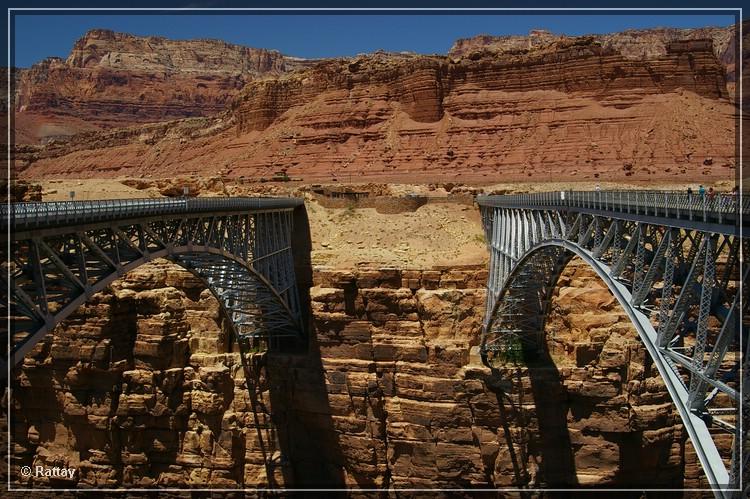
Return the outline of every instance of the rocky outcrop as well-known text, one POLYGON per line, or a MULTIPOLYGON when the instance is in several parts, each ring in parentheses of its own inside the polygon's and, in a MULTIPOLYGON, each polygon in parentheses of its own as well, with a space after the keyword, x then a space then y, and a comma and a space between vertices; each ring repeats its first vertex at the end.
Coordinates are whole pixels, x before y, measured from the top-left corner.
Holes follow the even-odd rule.
MULTIPOLYGON (((468 91, 503 92, 553 91, 569 93, 592 92, 600 99, 634 88, 645 94, 667 93, 682 88, 711 99, 726 97, 721 69, 712 53, 711 42, 692 42, 688 45, 671 44, 665 55, 649 62, 629 60, 616 50, 604 47, 591 38, 576 38, 559 42, 525 54, 498 54, 491 57, 476 53, 465 59, 447 59, 442 57, 377 55, 354 60, 334 61, 318 65, 309 70, 276 80, 268 80, 248 85, 233 103, 240 131, 265 129, 277 118, 294 107, 301 107, 329 92, 328 102, 346 90, 353 111, 339 127, 365 128, 383 121, 384 116, 378 114, 379 105, 362 106, 356 113, 358 101, 366 99, 398 102, 403 112, 415 122, 438 122, 446 113, 461 119, 491 119, 502 113, 502 108, 469 111, 456 101, 468 91)), ((306 123, 313 128, 330 128, 333 123, 319 120, 314 123, 306 123)))
POLYGON ((224 111, 229 100, 246 84, 258 76, 281 73, 303 67, 313 62, 285 56, 276 51, 239 46, 216 40, 170 40, 159 37, 141 37, 97 29, 88 32, 76 42, 67 59, 49 58, 27 69, 17 69, 14 98, 18 142, 42 142, 67 137, 78 132, 196 116, 209 116, 224 111))
POLYGON ((7 181, 0 181, 0 201, 5 202, 25 202, 42 201, 42 189, 40 184, 23 181, 11 181, 9 187, 7 181))
POLYGON ((220 172, 251 179, 268 178, 276 171, 285 169, 290 176, 314 182, 356 178, 387 180, 424 177, 465 181, 578 180, 605 178, 616 180, 709 180, 733 176, 735 108, 727 98, 725 74, 709 42, 673 43, 663 56, 636 61, 588 37, 557 41, 527 52, 498 54, 488 51, 457 58, 378 53, 353 59, 327 60, 305 70, 249 83, 232 101, 229 113, 213 134, 197 135, 170 133, 150 144, 133 140, 113 142, 100 135, 44 148, 22 159, 23 176, 95 177, 102 174, 104 164, 110 174, 133 176, 220 172), (713 167, 702 165, 706 157, 712 157, 713 167))
POLYGON ((190 117, 216 114, 224 110, 228 100, 251 79, 249 74, 208 72, 195 74, 179 72, 148 72, 138 69, 126 69, 101 66, 79 68, 71 66, 59 59, 49 59, 24 70, 15 70, 20 73, 15 91, 16 129, 21 136, 31 136, 42 142, 64 138, 79 132, 190 117))
POLYGON ((68 482, 35 481, 32 485, 227 487, 278 485, 381 488, 553 486, 702 487, 700 469, 664 387, 623 314, 591 274, 574 265, 564 275, 547 328, 551 361, 512 365, 492 373, 473 355, 483 314, 485 269, 474 267, 415 270, 361 268, 349 271, 316 268, 311 296, 311 346, 309 354, 269 354, 263 379, 254 380, 259 392, 259 422, 255 420, 242 369, 221 322, 216 300, 188 273, 159 263, 134 271, 84 307, 29 354, 19 374, 14 398, 13 465, 54 464, 76 467, 80 474, 68 482), (263 449, 272 465, 268 473, 264 468, 263 449))
POLYGON ((367 270, 357 272, 319 271, 311 294, 318 342, 334 424, 339 433, 349 483, 360 483, 377 471, 376 486, 406 487, 621 486, 693 486, 700 483, 700 468, 693 454, 686 450, 685 435, 665 389, 623 311, 617 308, 613 297, 590 272, 575 262, 564 276, 546 331, 550 347, 550 357, 490 372, 472 356, 472 346, 478 344, 477 329, 482 315, 483 289, 484 272, 367 270), (370 420, 378 429, 352 429, 351 418, 370 420), (345 452, 349 442, 361 442, 354 448, 371 450, 345 452))
MULTIPOLYGON (((684 40, 711 40, 714 54, 725 67, 728 81, 734 81, 734 60, 737 49, 734 44, 735 26, 726 27, 634 29, 606 34, 588 35, 604 47, 613 49, 627 58, 635 60, 652 59, 666 55, 672 42, 684 40)), ((569 40, 575 37, 552 33, 546 30, 539 29, 530 31, 527 36, 512 35, 504 36, 481 35, 456 40, 447 55, 454 57, 462 57, 478 51, 490 51, 494 53, 522 53, 552 44, 557 41, 569 40)))
POLYGON ((541 29, 534 29, 529 32, 528 36, 518 35, 496 36, 485 34, 478 35, 468 38, 460 38, 455 41, 449 50, 447 55, 456 58, 466 56, 472 53, 485 50, 489 50, 499 53, 523 53, 544 47, 557 41, 569 38, 564 35, 556 35, 547 30, 541 29))
POLYGON ((230 195, 225 184, 220 177, 199 178, 195 177, 190 177, 186 178, 162 179, 153 182, 137 179, 122 180, 122 184, 141 190, 153 189, 157 191, 160 195, 168 197, 177 197, 184 196, 187 189, 187 194, 191 196, 214 197, 226 197, 230 195))
MULTIPOLYGON (((15 464, 62 466, 78 469, 73 480, 24 479, 24 483, 35 487, 54 486, 127 487, 222 487, 283 485, 283 473, 266 475, 259 439, 259 425, 269 426, 262 408, 257 411, 260 420, 255 420, 238 353, 231 347, 226 329, 221 326, 218 303, 194 276, 165 263, 140 267, 83 307, 29 354, 18 377, 14 398, 13 457, 15 464)), ((265 380, 255 380, 262 402, 270 405, 265 380)))
POLYGON ((231 44, 218 40, 201 39, 195 40, 171 40, 161 37, 143 37, 101 29, 95 29, 87 32, 83 37, 76 41, 66 61, 66 66, 78 68, 99 68, 103 67, 133 71, 183 73, 214 73, 231 75, 240 74, 261 74, 285 71, 290 60, 275 50, 260 49, 231 44))
MULTIPOLYGON (((536 438, 545 439, 545 433, 557 423, 567 426, 567 432, 558 433, 559 443, 558 455, 569 454, 568 445, 572 449, 570 462, 580 485, 591 485, 606 480, 644 486, 672 483, 687 488, 707 487, 699 462, 661 378, 628 318, 604 284, 584 262, 575 258, 563 272, 552 300, 551 312, 545 327, 548 356, 543 362, 553 366, 560 383, 548 390, 542 407, 537 404, 540 425, 536 438), (542 424, 542 414, 547 418, 547 424, 542 424)), ((535 382, 532 367, 531 373, 532 387, 535 382)))

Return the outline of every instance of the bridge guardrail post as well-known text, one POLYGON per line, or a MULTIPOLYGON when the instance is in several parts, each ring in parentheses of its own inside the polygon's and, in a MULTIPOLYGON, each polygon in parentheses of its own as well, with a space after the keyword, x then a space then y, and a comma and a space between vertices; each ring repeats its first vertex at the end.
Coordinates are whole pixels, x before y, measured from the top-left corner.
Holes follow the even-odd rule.
POLYGON ((630 193, 628 190, 627 195, 627 212, 630 213, 630 208, 631 202, 630 197, 630 193))
POLYGON ((639 196, 640 192, 636 190, 635 195, 635 201, 634 205, 635 209, 635 213, 636 215, 639 214, 639 201, 640 203, 639 196))

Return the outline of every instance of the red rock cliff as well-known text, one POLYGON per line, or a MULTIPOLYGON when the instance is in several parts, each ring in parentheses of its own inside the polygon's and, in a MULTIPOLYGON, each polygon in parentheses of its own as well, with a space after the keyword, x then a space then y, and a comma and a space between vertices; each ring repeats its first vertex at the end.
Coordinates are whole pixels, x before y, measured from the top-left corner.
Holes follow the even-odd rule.
MULTIPOLYGON (((671 28, 660 28, 636 30, 628 30, 613 33, 589 35, 605 47, 613 49, 628 58, 638 60, 655 58, 667 54, 669 43, 680 40, 708 39, 712 41, 714 55, 719 59, 726 68, 728 80, 732 80, 734 75, 733 60, 737 49, 734 44, 734 38, 736 31, 733 26, 726 27, 710 27, 689 29, 671 28)), ((487 50, 498 53, 523 52, 561 40, 569 40, 573 37, 551 33, 545 30, 533 30, 526 36, 513 35, 507 36, 479 35, 474 37, 457 39, 447 54, 454 57, 464 56, 476 51, 487 50)))
POLYGON ((216 40, 194 40, 176 41, 158 37, 140 37, 97 28, 88 32, 76 42, 67 59, 51 58, 34 65, 29 69, 19 69, 15 92, 17 142, 31 142, 70 135, 79 131, 135 124, 194 116, 207 116, 224 110, 228 100, 248 82, 260 75, 281 73, 306 65, 305 61, 286 57, 276 51, 239 46, 216 40))
POLYGON ((197 135, 180 124, 165 124, 161 133, 138 129, 88 136, 19 155, 18 170, 31 177, 56 176, 144 175, 167 176, 177 173, 222 174, 252 178, 271 177, 276 170, 287 169, 290 175, 312 181, 365 177, 383 179, 423 176, 479 181, 555 179, 560 180, 610 179, 703 181, 733 176, 736 109, 727 97, 725 72, 709 40, 669 43, 664 54, 645 60, 632 59, 588 36, 557 41, 528 51, 501 53, 482 51, 458 58, 378 53, 353 59, 324 60, 307 69, 248 83, 232 100, 228 112, 197 135))
MULTIPOLYGON (((233 107, 239 119, 240 131, 264 129, 279 116, 293 107, 300 107, 329 93, 348 91, 348 104, 353 107, 375 100, 396 101, 410 118, 418 122, 434 122, 442 118, 445 109, 453 116, 463 118, 491 118, 503 111, 475 113, 451 103, 464 93, 481 91, 523 92, 545 90, 569 93, 586 93, 600 101, 624 91, 635 90, 642 94, 668 93, 680 88, 691 91, 703 97, 717 99, 727 96, 721 66, 713 55, 711 41, 675 42, 669 45, 665 55, 650 61, 634 61, 614 50, 606 48, 591 38, 580 38, 560 42, 528 54, 473 54, 469 57, 456 59, 441 57, 388 55, 378 54, 352 61, 338 60, 320 64, 311 69, 275 80, 268 80, 249 84, 235 100, 233 107)), ((377 122, 377 115, 341 122, 340 126, 352 125, 366 126, 377 122)))

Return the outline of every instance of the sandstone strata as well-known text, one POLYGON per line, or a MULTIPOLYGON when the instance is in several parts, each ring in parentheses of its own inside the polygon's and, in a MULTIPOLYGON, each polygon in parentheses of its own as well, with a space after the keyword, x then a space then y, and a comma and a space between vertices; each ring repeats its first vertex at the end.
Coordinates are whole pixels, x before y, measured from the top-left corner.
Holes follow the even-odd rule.
POLYGON ((34 143, 69 136, 81 131, 124 126, 179 118, 217 114, 225 109, 227 103, 244 85, 258 76, 281 73, 306 65, 307 61, 285 56, 273 50, 251 48, 214 40, 170 40, 159 37, 141 37, 99 29, 88 32, 76 42, 67 59, 49 58, 27 69, 16 69, 15 100, 17 141, 34 143))
MULTIPOLYGON (((173 266, 161 264, 141 267, 87 304, 46 339, 25 360, 25 365, 17 378, 13 432, 13 454, 15 464, 77 467, 78 474, 73 481, 23 480, 32 486, 161 487, 209 486, 213 488, 268 485, 259 440, 259 435, 238 354, 230 348, 226 330, 221 327, 218 305, 199 280, 173 266)), ((267 404, 268 390, 262 379, 257 383, 262 405, 267 404)), ((283 467, 278 467, 271 485, 283 486, 283 467)), ((261 425, 269 425, 262 408, 258 411, 261 425)))
MULTIPOLYGON (((607 291, 589 274, 574 266, 564 276, 547 329, 552 362, 508 367, 494 374, 472 359, 471 347, 476 345, 483 311, 485 271, 475 267, 430 270, 360 269, 349 271, 317 268, 311 293, 311 352, 307 355, 272 354, 260 385, 261 411, 274 443, 272 483, 332 487, 497 487, 521 485, 629 486, 700 486, 702 475, 665 389, 633 331, 607 291)), ((72 483, 34 482, 34 486, 254 486, 268 483, 243 372, 219 318, 217 304, 194 277, 159 263, 132 273, 80 310, 28 356, 18 376, 14 402, 13 447, 14 465, 40 463, 76 466, 81 472, 72 483)))
POLYGON ((215 172, 254 179, 271 176, 280 169, 309 181, 361 178, 389 180, 394 175, 481 181, 546 179, 565 180, 621 179, 660 180, 688 177, 700 181, 733 176, 735 108, 727 98, 726 77, 709 41, 670 44, 663 56, 637 61, 588 37, 562 40, 525 53, 475 53, 459 58, 378 53, 353 59, 323 61, 307 69, 249 83, 232 101, 228 114, 202 126, 200 132, 181 123, 160 125, 160 131, 132 129, 118 133, 94 134, 44 148, 27 149, 16 156, 16 167, 25 177, 66 176, 83 178, 118 175, 136 176, 215 172), (706 157, 712 157, 712 167, 702 164, 706 157))
POLYGON ((161 37, 142 37, 100 29, 88 31, 81 39, 77 40, 65 62, 69 67, 84 68, 108 67, 110 68, 156 72, 169 72, 234 74, 241 73, 260 74, 285 71, 290 60, 275 50, 251 48, 227 43, 220 40, 201 39, 193 40, 171 40, 161 37))
MULTIPOLYGON (((613 48, 628 58, 637 60, 657 58, 668 53, 670 43, 683 40, 711 40, 714 54, 725 67, 728 81, 735 81, 735 55, 739 48, 735 46, 735 26, 685 29, 677 28, 661 28, 634 30, 628 30, 613 33, 589 35, 605 47, 613 48)), ((513 35, 507 36, 480 35, 473 37, 456 40, 447 54, 454 57, 465 56, 477 51, 487 50, 498 53, 520 53, 548 45, 557 41, 571 39, 571 36, 554 34, 546 30, 533 30, 526 36, 513 35)))

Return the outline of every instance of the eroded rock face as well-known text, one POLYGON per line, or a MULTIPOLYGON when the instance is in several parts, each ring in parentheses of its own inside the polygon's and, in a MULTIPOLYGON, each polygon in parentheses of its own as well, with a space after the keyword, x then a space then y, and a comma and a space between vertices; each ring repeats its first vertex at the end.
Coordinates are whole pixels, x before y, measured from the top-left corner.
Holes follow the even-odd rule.
POLYGON ((190 73, 148 73, 143 70, 127 70, 106 66, 89 68, 72 67, 60 60, 46 60, 26 70, 19 70, 15 104, 16 114, 16 142, 36 144, 64 140, 78 133, 190 117, 214 115, 223 111, 229 98, 249 81, 249 76, 238 72, 233 74, 209 73, 195 75, 190 73))
POLYGON ((221 171, 228 176, 271 177, 274 171, 286 170, 289 175, 309 181, 398 175, 478 181, 615 179, 620 180, 726 178, 734 173, 734 107, 728 99, 725 72, 709 41, 669 44, 665 53, 650 59, 633 59, 589 37, 561 40, 523 53, 482 52, 459 58, 378 53, 351 59, 324 60, 304 70, 250 82, 231 101, 227 115, 203 127, 212 133, 181 132, 179 123, 147 143, 134 131, 121 139, 97 134, 18 155, 18 168, 24 176, 96 177, 103 174, 168 176, 180 173, 221 171), (713 166, 702 165, 706 157, 713 158, 713 166))
POLYGON ((65 62, 69 67, 84 68, 105 67, 130 70, 208 73, 212 72, 226 74, 246 73, 259 74, 285 71, 287 60, 279 51, 246 47, 215 40, 204 39, 194 40, 172 40, 161 37, 143 37, 101 29, 89 30, 82 38, 75 42, 70 54, 65 62))
MULTIPOLYGON (((483 314, 486 271, 478 267, 424 270, 316 268, 311 296, 311 348, 309 354, 271 354, 260 386, 263 427, 273 428, 273 482, 282 485, 344 487, 495 487, 521 485, 631 486, 701 486, 702 475, 666 391, 621 310, 591 272, 573 264, 564 275, 547 327, 550 361, 505 368, 493 373, 472 356, 483 314)), ((15 464, 54 463, 78 467, 77 484, 96 486, 250 486, 267 484, 259 438, 238 354, 233 352, 215 300, 190 274, 163 263, 140 268, 86 305, 28 356, 18 377, 13 426, 15 464)))
MULTIPOLYGON (((650 59, 659 57, 668 53, 670 43, 683 40, 711 40, 714 54, 725 66, 728 80, 734 81, 734 61, 736 49, 733 42, 735 31, 734 26, 686 29, 676 28, 663 28, 636 30, 627 30, 615 33, 591 35, 589 36, 606 47, 612 47, 629 59, 650 59)), ((561 40, 569 40, 574 37, 554 34, 546 30, 533 30, 526 36, 517 35, 503 36, 482 35, 456 40, 448 53, 449 56, 458 57, 467 56, 478 51, 491 51, 497 53, 521 53, 548 45, 561 40)))
POLYGON ((64 138, 78 132, 189 117, 213 115, 223 111, 228 101, 247 83, 259 75, 276 74, 304 66, 306 61, 284 56, 277 51, 239 46, 216 40, 170 40, 159 37, 141 37, 100 29, 88 32, 76 42, 67 59, 49 58, 27 69, 16 70, 15 100, 17 141, 35 143, 64 138))
MULTIPOLYGON (((222 327, 218 303, 197 278, 175 266, 163 262, 138 268, 87 304, 30 352, 18 376, 14 400, 13 457, 18 466, 66 466, 79 470, 73 480, 26 479, 23 483, 34 486, 159 487, 252 487, 285 484, 281 467, 270 483, 266 475, 258 433, 239 355, 230 348, 227 330, 222 327)), ((261 401, 270 406, 265 379, 258 382, 261 401)), ((267 424, 267 414, 260 410, 260 424, 267 424)))
POLYGON ((318 342, 335 427, 345 434, 353 432, 348 422, 357 417, 377 423, 379 433, 359 429, 340 443, 365 438, 375 453, 351 453, 345 466, 350 484, 372 476, 357 471, 364 465, 350 460, 365 461, 367 473, 381 472, 375 483, 396 487, 553 486, 689 486, 700 483, 700 467, 694 458, 665 389, 623 311, 591 271, 574 262, 564 275, 546 330, 551 357, 522 366, 509 365, 493 374, 470 355, 472 345, 479 344, 477 333, 483 311, 485 273, 454 269, 450 271, 409 271, 393 272, 360 272, 319 271, 311 294, 318 342), (384 440, 386 449, 377 452, 384 440))
MULTIPOLYGON (((570 470, 575 470, 575 483, 590 485, 602 482, 639 484, 660 483, 682 483, 684 443, 682 426, 662 381, 630 321, 606 287, 582 261, 573 260, 561 278, 552 303, 552 311, 546 325, 546 333, 549 357, 542 362, 548 364, 538 370, 552 368, 559 376, 559 381, 551 383, 546 402, 537 403, 537 413, 546 415, 549 421, 556 413, 568 431, 560 433, 558 454, 568 453, 569 470, 552 470, 568 474, 568 484, 572 477, 570 470)), ((544 427, 540 418, 540 428, 555 433, 555 426, 544 427)), ((551 473, 542 465, 541 474, 546 477, 551 473)))
MULTIPOLYGON (((233 102, 241 130, 264 130, 278 117, 290 109, 318 100, 317 110, 322 105, 330 108, 339 100, 349 106, 345 121, 337 124, 342 128, 363 128, 384 121, 394 110, 387 103, 395 101, 409 118, 421 124, 439 121, 445 113, 460 119, 491 119, 504 111, 487 101, 483 110, 466 109, 458 98, 470 92, 503 92, 554 91, 566 93, 593 92, 599 101, 628 89, 644 94, 668 93, 679 87, 709 98, 727 97, 721 67, 713 55, 711 42, 695 42, 686 47, 672 43, 661 56, 646 61, 629 59, 613 48, 608 48, 590 38, 571 38, 525 53, 480 54, 458 59, 439 57, 376 54, 351 61, 337 60, 321 63, 306 71, 279 79, 252 83, 233 102), (690 65, 684 53, 690 53, 701 69, 690 65), (324 101, 319 98, 328 93, 324 101)), ((333 123, 322 120, 327 114, 318 115, 314 128, 329 128, 333 123)))

